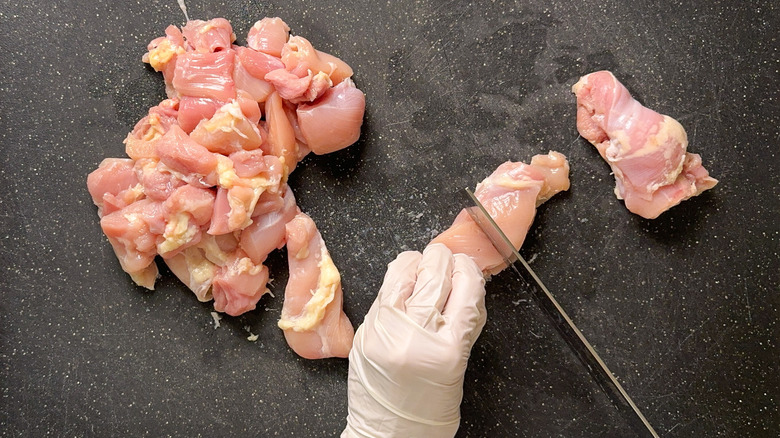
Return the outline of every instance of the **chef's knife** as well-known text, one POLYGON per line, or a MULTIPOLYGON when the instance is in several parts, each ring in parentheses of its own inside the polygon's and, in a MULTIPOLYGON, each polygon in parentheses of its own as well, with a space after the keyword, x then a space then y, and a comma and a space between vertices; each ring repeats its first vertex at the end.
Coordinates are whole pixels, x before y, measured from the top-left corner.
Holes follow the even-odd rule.
POLYGON ((516 272, 522 281, 528 285, 534 300, 544 312, 575 354, 634 430, 642 436, 658 438, 658 435, 602 359, 528 264, 517 251, 471 190, 467 188, 463 190, 466 200, 465 209, 491 242, 510 268, 516 272))

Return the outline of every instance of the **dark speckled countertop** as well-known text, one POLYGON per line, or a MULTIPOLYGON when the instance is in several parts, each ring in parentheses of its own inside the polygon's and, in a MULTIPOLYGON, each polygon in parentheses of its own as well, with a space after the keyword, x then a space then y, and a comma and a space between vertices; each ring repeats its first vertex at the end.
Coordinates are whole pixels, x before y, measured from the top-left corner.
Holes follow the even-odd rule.
MULTIPOLYGON (((662 2, 529 1, 268 2, 187 0, 192 18, 227 17, 241 37, 259 17, 280 16, 299 34, 349 62, 368 101, 363 136, 355 146, 327 157, 308 157, 290 179, 300 206, 316 220, 344 277, 345 309, 355 324, 361 321, 380 285, 386 264, 401 250, 420 249, 451 222, 457 210, 455 190, 474 185, 504 160, 523 160, 554 148, 570 157, 572 189, 542 206, 522 252, 607 361, 662 436, 775 437, 780 426, 779 337, 780 153, 779 52, 780 13, 776 2, 694 1, 662 2), (613 178, 593 147, 577 136, 572 85, 584 72, 610 68, 644 104, 678 119, 688 131, 690 145, 721 184, 650 222, 629 213, 613 195, 613 178)), ((162 79, 140 62, 146 43, 183 18, 175 1, 9 1, 0 4, 0 164, 0 436, 334 436, 342 429, 346 412, 347 360, 306 361, 290 352, 277 326, 287 262, 281 253, 270 259, 275 297, 265 296, 255 311, 213 327, 210 305, 202 304, 166 271, 153 294, 135 286, 121 271, 102 232, 85 186, 86 175, 105 157, 123 156, 122 140, 137 119, 163 96, 162 79)), ((528 297, 505 272, 487 284, 489 321, 473 352, 466 378, 460 437, 608 437, 632 435, 528 297)))

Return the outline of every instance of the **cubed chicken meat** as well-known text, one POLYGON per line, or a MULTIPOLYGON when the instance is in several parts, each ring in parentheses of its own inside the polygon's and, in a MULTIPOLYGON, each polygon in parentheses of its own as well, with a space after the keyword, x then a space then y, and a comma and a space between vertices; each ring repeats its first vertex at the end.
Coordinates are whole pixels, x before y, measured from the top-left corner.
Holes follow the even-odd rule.
POLYGON ((216 18, 208 21, 198 20, 191 20, 186 23, 182 30, 182 34, 187 43, 188 48, 200 53, 210 53, 227 50, 231 48, 231 44, 235 41, 236 37, 228 20, 221 18, 216 18))
POLYGON ((365 95, 355 87, 351 79, 346 79, 337 86, 327 89, 321 98, 313 103, 299 105, 297 111, 297 119, 302 134, 308 147, 316 154, 325 154, 345 148, 358 140, 365 108, 365 95))
POLYGON ((159 274, 155 260, 158 256, 201 302, 213 300, 215 310, 235 316, 253 310, 266 291, 270 273, 264 263, 270 253, 281 248, 292 238, 296 258, 290 262, 291 280, 287 288, 282 324, 291 346, 304 357, 346 357, 351 344, 352 326, 341 310, 342 296, 339 275, 312 220, 301 213, 287 181, 290 173, 311 150, 319 155, 349 146, 359 139, 366 99, 350 79, 353 70, 341 59, 315 49, 309 40, 298 36, 290 38, 290 28, 279 18, 263 18, 249 30, 246 47, 237 45, 232 25, 222 17, 206 21, 189 20, 183 28, 168 25, 164 35, 150 42, 142 59, 163 76, 168 98, 149 109, 125 139, 125 151, 130 158, 108 158, 87 178, 87 187, 99 214, 101 226, 122 267, 138 285, 152 289, 159 274), (311 256, 303 256, 304 247, 312 249, 311 256), (300 301, 313 293, 317 299, 300 301))
POLYGON ((286 23, 278 17, 271 18, 267 17, 256 22, 252 27, 248 33, 247 40, 248 47, 256 51, 277 57, 281 57, 282 49, 289 37, 290 29, 286 23))

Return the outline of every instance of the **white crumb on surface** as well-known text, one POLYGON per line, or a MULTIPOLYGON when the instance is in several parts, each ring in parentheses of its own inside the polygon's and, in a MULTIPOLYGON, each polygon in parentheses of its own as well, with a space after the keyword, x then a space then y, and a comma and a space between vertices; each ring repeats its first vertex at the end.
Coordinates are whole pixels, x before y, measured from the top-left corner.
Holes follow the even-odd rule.
POLYGON ((219 321, 223 318, 222 317, 219 313, 215 312, 211 312, 211 314, 213 321, 214 325, 214 329, 216 329, 220 327, 221 325, 219 321))
POLYGON ((189 21, 186 4, 185 5, 185 0, 177 0, 177 2, 180 8, 184 14, 185 16, 186 21, 189 21))
POLYGON ((251 332, 251 328, 249 325, 245 325, 243 328, 249 335, 247 338, 248 341, 253 342, 257 341, 260 335, 254 334, 251 332))

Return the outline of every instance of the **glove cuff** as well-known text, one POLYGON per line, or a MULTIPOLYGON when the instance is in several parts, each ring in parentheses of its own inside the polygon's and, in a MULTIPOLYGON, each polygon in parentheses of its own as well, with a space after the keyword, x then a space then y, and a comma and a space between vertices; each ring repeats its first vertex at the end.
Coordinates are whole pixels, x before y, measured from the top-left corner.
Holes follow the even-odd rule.
MULTIPOLYGON (((453 438, 459 427, 460 417, 454 423, 443 425, 434 425, 416 422, 391 413, 383 418, 360 418, 350 412, 347 418, 347 424, 340 438, 453 438)), ((375 410, 373 414, 379 414, 375 410)))

